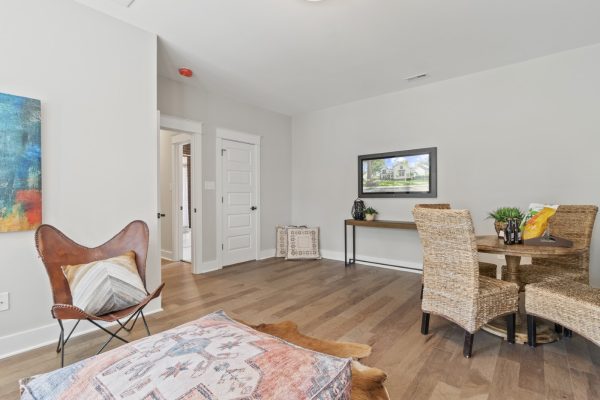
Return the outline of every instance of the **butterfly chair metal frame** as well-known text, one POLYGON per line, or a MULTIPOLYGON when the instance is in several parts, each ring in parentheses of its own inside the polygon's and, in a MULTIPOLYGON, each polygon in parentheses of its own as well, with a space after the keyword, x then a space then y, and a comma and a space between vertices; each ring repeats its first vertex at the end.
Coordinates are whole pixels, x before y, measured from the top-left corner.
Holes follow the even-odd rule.
POLYGON ((146 287, 146 267, 149 233, 146 223, 138 220, 132 222, 106 243, 94 248, 89 248, 76 243, 56 228, 50 225, 41 225, 37 230, 35 235, 36 247, 46 269, 52 288, 54 303, 51 309, 52 317, 57 320, 60 327, 60 333, 56 351, 61 353, 61 367, 64 366, 64 356, 66 344, 81 321, 86 320, 110 336, 108 340, 102 345, 97 354, 103 351, 114 338, 128 344, 126 339, 119 335, 123 330, 130 332, 134 327, 137 321, 141 315, 148 336, 151 334, 143 311, 149 302, 159 296, 164 286, 164 282, 150 294, 146 287), (66 278, 62 270, 62 266, 84 264, 121 255, 131 250, 135 251, 135 258, 137 269, 148 294, 139 304, 100 316, 92 315, 73 305, 71 292, 66 278), (66 337, 63 320, 76 320, 75 324, 66 337), (120 327, 113 332, 102 325, 98 322, 117 323, 120 327))

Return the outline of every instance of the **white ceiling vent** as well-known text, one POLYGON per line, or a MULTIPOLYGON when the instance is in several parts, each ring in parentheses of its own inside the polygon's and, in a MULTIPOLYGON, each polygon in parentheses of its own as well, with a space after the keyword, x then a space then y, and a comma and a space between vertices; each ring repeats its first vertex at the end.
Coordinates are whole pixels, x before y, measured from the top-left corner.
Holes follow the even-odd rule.
POLYGON ((423 79, 429 76, 428 75, 427 73, 422 73, 417 75, 416 75, 406 78, 406 81, 410 82, 413 81, 423 79))
POLYGON ((112 0, 112 1, 121 5, 128 8, 129 7, 136 1, 134 0, 112 0))

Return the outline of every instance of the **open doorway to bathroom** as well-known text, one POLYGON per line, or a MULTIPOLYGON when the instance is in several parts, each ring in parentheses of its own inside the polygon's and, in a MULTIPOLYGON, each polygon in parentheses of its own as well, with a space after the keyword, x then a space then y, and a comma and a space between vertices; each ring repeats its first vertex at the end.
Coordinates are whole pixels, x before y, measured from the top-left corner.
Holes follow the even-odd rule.
POLYGON ((161 255, 164 263, 181 261, 189 263, 193 263, 193 254, 194 210, 192 197, 193 189, 193 168, 192 135, 165 129, 161 129, 160 134, 160 205, 161 255))
POLYGON ((161 252, 163 266, 172 265, 177 270, 177 266, 183 266, 185 270, 189 270, 190 264, 192 273, 199 274, 207 271, 210 265, 206 266, 203 261, 202 240, 202 200, 203 194, 202 187, 202 123, 169 115, 159 114, 158 142, 159 178, 158 186, 159 222, 159 237, 157 241, 161 252))
POLYGON ((176 190, 180 190, 179 197, 181 200, 180 210, 182 242, 181 243, 182 248, 181 261, 192 263, 192 221, 191 198, 191 178, 192 164, 191 143, 184 143, 176 145, 181 147, 181 157, 176 160, 176 167, 180 169, 181 178, 180 185, 176 190))

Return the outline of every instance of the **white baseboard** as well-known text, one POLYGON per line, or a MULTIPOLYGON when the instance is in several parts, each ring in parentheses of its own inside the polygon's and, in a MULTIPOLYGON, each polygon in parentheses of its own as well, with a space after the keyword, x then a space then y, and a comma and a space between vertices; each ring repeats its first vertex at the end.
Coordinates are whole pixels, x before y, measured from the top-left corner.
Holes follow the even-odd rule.
MULTIPOLYGON (((422 273, 422 264, 411 261, 400 260, 380 258, 361 255, 357 255, 356 259, 367 260, 357 262, 362 265, 374 266, 375 267, 410 272, 420 274, 422 273), (385 265, 370 263, 369 261, 377 263, 389 264, 390 265, 385 265), (391 265, 397 265, 397 267, 391 265)), ((323 258, 341 261, 345 261, 343 252, 322 249, 321 254, 323 258)))
POLYGON ((206 273, 214 271, 222 269, 221 268, 217 266, 217 260, 214 260, 210 261, 206 261, 201 264, 201 271, 199 271, 199 275, 200 274, 206 273))
MULTIPOLYGON (((223 269, 217 265, 217 260, 213 260, 211 261, 207 261, 203 262, 201 266, 201 271, 197 274, 201 274, 223 269)), ((275 253, 276 253, 275 249, 269 249, 265 250, 261 250, 259 254, 259 260, 267 259, 270 258, 275 257, 275 253)))
POLYGON ((171 251, 162 249, 161 252, 161 258, 173 261, 173 252, 171 251))
MULTIPOLYGON (((60 331, 58 324, 54 322, 50 324, 0 337, 0 359, 6 358, 41 347, 52 344, 56 344, 60 331)), ((71 337, 75 337, 100 330, 83 320, 71 337), (90 325, 84 328, 84 323, 90 325)), ((147 306, 144 314, 146 316, 163 311, 159 302, 154 301, 147 306)), ((64 328, 67 333, 71 330, 76 321, 64 321, 64 328)), ((108 327, 116 325, 116 322, 111 324, 99 323, 103 326, 108 327)))
POLYGON ((267 249, 265 250, 261 250, 259 256, 260 257, 259 260, 262 260, 275 257, 276 253, 276 249, 267 249))

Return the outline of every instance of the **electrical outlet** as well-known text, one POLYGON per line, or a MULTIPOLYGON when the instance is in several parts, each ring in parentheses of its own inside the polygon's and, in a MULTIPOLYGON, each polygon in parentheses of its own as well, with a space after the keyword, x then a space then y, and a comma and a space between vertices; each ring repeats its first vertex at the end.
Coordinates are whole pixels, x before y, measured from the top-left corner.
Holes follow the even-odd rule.
POLYGON ((2 292, 4 293, 0 293, 0 311, 5 311, 9 309, 9 293, 7 292, 2 292))

